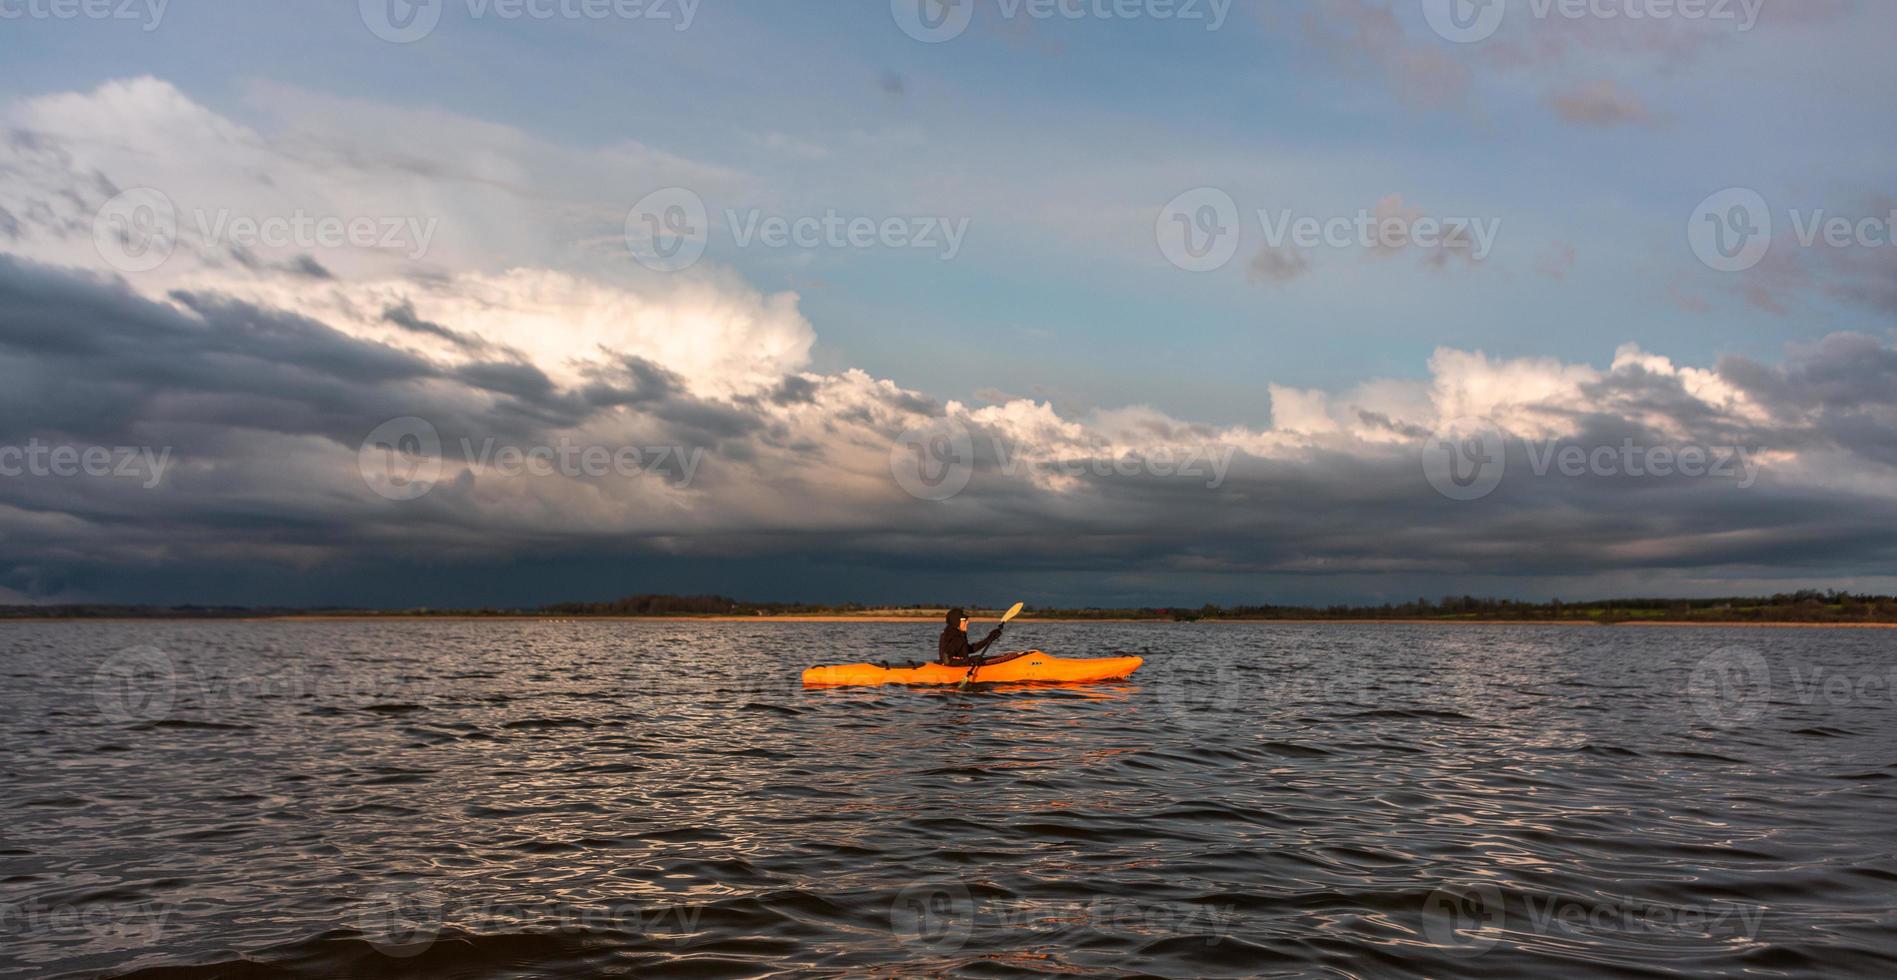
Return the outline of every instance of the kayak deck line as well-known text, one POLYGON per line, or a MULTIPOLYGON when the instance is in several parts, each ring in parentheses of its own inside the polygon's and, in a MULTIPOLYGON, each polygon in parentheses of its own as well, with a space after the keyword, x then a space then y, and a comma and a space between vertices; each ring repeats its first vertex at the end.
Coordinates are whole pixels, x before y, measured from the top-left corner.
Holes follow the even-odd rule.
MULTIPOLYGON (((975 673, 974 683, 1084 683, 1123 679, 1143 665, 1143 658, 1134 656, 1082 659, 1059 658, 1036 649, 1005 655, 1006 659, 980 666, 975 673)), ((868 663, 811 667, 802 672, 802 682, 807 687, 879 686, 894 685, 943 686, 960 684, 969 679, 970 667, 927 663, 906 667, 892 667, 868 663)))

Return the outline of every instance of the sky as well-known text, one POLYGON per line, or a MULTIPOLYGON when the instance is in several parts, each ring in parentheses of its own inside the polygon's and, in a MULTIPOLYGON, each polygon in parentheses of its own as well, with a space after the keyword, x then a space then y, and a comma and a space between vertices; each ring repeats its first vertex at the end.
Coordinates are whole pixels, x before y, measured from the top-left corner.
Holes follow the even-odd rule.
POLYGON ((321 4, 159 0, 0 0, 0 602, 407 606, 527 605, 644 592, 709 592, 773 600, 1069 605, 1382 602, 1465 593, 1523 598, 1750 594, 1808 587, 1897 592, 1897 66, 1897 7, 1871 0, 870 0, 817 6, 742 0, 382 0, 321 4))

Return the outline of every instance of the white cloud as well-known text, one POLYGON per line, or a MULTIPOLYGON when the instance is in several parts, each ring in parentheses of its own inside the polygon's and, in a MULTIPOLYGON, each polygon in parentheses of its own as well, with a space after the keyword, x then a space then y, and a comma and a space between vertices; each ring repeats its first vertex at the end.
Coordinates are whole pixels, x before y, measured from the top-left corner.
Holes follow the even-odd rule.
POLYGON ((477 356, 441 338, 401 331, 383 320, 386 309, 409 303, 417 316, 525 356, 546 374, 568 385, 580 382, 589 367, 633 353, 681 375, 695 392, 727 394, 764 387, 805 364, 815 336, 790 293, 765 295, 713 267, 687 277, 638 276, 624 249, 603 264, 578 249, 581 233, 625 215, 588 215, 584 202, 687 178, 702 187, 739 182, 738 175, 625 143, 588 153, 557 148, 505 127, 436 112, 399 110, 265 85, 252 94, 279 122, 268 134, 224 119, 161 80, 141 78, 16 103, 0 119, 28 136, 1 149, 0 206, 27 220, 26 234, 8 250, 39 261, 110 272, 91 235, 96 211, 118 189, 155 187, 175 206, 181 244, 160 267, 126 276, 133 289, 158 300, 175 289, 212 293, 312 316, 353 335, 418 350, 449 364, 477 356), (230 253, 232 220, 297 217, 375 222, 378 236, 400 231, 400 248, 329 247, 293 237, 289 245, 250 244, 241 260, 230 253), (289 262, 310 258, 334 279, 298 274, 289 262), (413 255, 425 224, 438 223, 423 255, 413 255))
MULTIPOLYGON (((1014 398, 980 408, 934 402, 860 370, 808 371, 816 333, 791 293, 764 294, 724 269, 659 279, 574 247, 612 218, 591 211, 608 176, 646 187, 691 164, 629 145, 589 153, 548 147, 505 127, 275 94, 276 126, 251 129, 209 111, 162 82, 145 79, 15 104, 0 115, 23 135, 0 146, 0 203, 23 224, 6 251, 62 270, 111 271, 92 241, 91 211, 119 188, 160 185, 187 212, 213 207, 270 214, 301 207, 352 216, 408 208, 441 216, 445 244, 421 261, 371 250, 321 250, 322 275, 293 265, 298 248, 263 248, 246 260, 191 237, 162 268, 124 276, 125 289, 10 262, 0 269, 15 301, 0 312, 16 400, 0 404, 16 430, 137 429, 136 439, 179 443, 176 477, 148 497, 111 484, 8 483, 0 521, 21 555, 156 563, 187 552, 310 565, 344 554, 429 544, 448 556, 517 554, 613 537, 676 553, 737 553, 824 531, 861 550, 906 550, 918 532, 990 530, 1033 538, 1064 527, 1107 532, 1087 545, 1101 562, 1139 551, 1187 566, 1244 570, 1270 550, 1269 568, 1453 567, 1461 540, 1436 541, 1420 559, 1414 541, 1437 506, 1412 452, 1420 437, 1455 418, 1484 417, 1519 439, 1580 438, 1603 424, 1683 439, 1774 438, 1773 472, 1800 476, 1799 492, 1845 487, 1880 504, 1891 497, 1883 446, 1890 412, 1874 369, 1888 348, 1849 338, 1801 354, 1797 371, 1746 364, 1694 368, 1626 344, 1607 367, 1439 348, 1424 380, 1376 379, 1336 392, 1270 385, 1271 425, 1206 426, 1138 404, 1066 418, 1048 402, 1014 398), (689 487, 662 479, 508 478, 456 455, 439 487, 407 511, 371 495, 357 471, 359 440, 378 422, 407 413, 437 418, 445 436, 646 446, 676 444, 708 456, 689 487), (970 428, 981 467, 966 494, 944 507, 910 498, 890 475, 890 445, 902 429, 942 413, 970 428), (1160 454, 1237 457, 1229 485, 1076 471, 1067 463, 1160 454), (49 321, 100 346, 85 359, 47 341, 49 321), (125 520, 156 505, 177 516, 174 530, 125 520), (1377 503, 1333 527, 1328 508, 1350 498, 1377 503), (572 168, 588 187, 539 189, 548 175, 572 168), (70 388, 56 404, 28 389, 52 376, 70 388)), ((1734 547, 1694 501, 1639 516, 1674 523, 1601 535, 1602 560, 1683 560, 1696 546, 1722 555, 1734 547)), ((1550 497, 1513 505, 1526 524, 1592 487, 1536 483, 1550 497)), ((1768 521, 1752 539, 1766 551, 1783 528, 1768 521)), ((1597 521, 1619 516, 1594 500, 1597 521)))

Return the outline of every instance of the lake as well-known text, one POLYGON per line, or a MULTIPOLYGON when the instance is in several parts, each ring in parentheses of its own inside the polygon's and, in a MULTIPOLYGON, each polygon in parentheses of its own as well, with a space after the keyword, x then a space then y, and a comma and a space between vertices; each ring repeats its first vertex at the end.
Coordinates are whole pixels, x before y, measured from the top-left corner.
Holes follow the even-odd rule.
POLYGON ((1897 633, 1884 630, 1391 625, 1017 624, 1006 641, 1073 657, 1144 651, 1148 664, 1126 682, 1069 688, 803 690, 796 673, 811 664, 932 656, 933 624, 413 621, 0 623, 0 975, 232 976, 248 963, 304 977, 749 976, 772 974, 1515 976, 1891 975, 1897 968, 1897 633))

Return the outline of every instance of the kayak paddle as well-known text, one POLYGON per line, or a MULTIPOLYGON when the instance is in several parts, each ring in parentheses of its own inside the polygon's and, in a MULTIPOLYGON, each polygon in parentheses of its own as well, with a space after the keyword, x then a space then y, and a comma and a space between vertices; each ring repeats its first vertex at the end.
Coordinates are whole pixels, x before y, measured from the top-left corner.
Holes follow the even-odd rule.
MULTIPOLYGON (((1016 602, 1002 617, 998 629, 1004 629, 1006 624, 1020 613, 1024 607, 1024 602, 1016 602)), ((972 682, 981 663, 977 662, 971 666, 968 674, 961 683, 960 687, 964 688, 972 682)))

